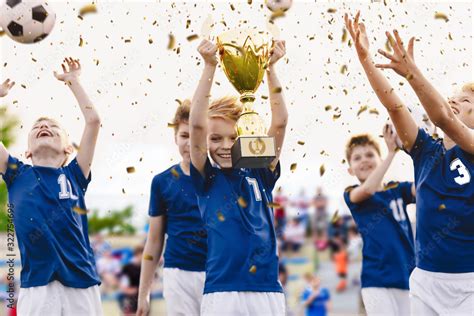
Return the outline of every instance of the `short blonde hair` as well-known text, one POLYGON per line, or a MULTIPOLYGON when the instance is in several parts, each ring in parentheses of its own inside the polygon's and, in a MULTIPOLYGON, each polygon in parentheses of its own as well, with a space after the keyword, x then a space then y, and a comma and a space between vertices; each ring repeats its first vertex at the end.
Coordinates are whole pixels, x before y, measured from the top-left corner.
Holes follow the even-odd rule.
POLYGON ((355 147, 364 146, 372 146, 376 151, 379 156, 381 156, 381 153, 380 148, 378 143, 371 135, 367 134, 360 134, 362 135, 358 135, 351 137, 346 146, 346 158, 348 163, 350 163, 350 159, 354 150, 355 147))
POLYGON ((234 96, 226 96, 215 100, 211 102, 208 112, 208 118, 222 118, 229 119, 235 122, 238 120, 242 112, 242 105, 238 98, 234 96))
POLYGON ((181 123, 188 123, 189 121, 190 110, 191 102, 189 99, 184 99, 186 100, 181 101, 175 113, 172 123, 174 129, 175 135, 178 131, 179 125, 181 123))
POLYGON ((474 82, 470 82, 465 84, 464 84, 461 89, 463 92, 467 92, 474 93, 474 82))

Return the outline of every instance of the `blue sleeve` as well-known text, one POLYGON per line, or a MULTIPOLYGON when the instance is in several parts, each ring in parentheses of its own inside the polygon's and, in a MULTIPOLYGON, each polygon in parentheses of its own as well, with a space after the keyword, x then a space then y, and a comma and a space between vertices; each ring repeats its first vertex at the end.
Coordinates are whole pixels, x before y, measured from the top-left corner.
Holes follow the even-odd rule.
POLYGON ((74 158, 68 165, 67 167, 66 167, 79 185, 81 189, 85 192, 91 180, 91 171, 86 179, 78 163, 77 158, 74 158))
POLYGON ((150 195, 149 209, 148 212, 149 216, 154 217, 164 215, 166 212, 166 205, 163 198, 161 190, 162 189, 160 185, 160 179, 159 175, 158 175, 153 178, 151 186, 150 195))
POLYGON ((301 301, 303 301, 303 302, 307 300, 309 297, 311 293, 308 289, 305 289, 302 294, 301 297, 301 301))
POLYGON ((215 177, 216 173, 215 169, 211 164, 209 158, 207 158, 204 168, 205 177, 204 175, 204 178, 201 174, 194 166, 191 161, 190 168, 190 173, 192 182, 195 188, 198 195, 204 195, 204 194, 208 189, 212 181, 213 177, 215 177))
POLYGON ((7 186, 7 188, 11 186, 15 179, 25 168, 30 166, 24 164, 18 159, 10 155, 9 155, 7 164, 7 168, 4 174, 2 174, 3 179, 5 182, 7 186))
POLYGON ((329 301, 331 297, 330 298, 330 293, 328 289, 327 288, 323 288, 322 290, 321 288, 321 293, 320 295, 324 301, 329 301))
POLYGON ((353 189, 357 187, 359 185, 353 185, 355 186, 350 186, 346 188, 343 194, 344 200, 346 204, 351 211, 356 207, 359 205, 352 202, 351 203, 350 197, 350 193, 353 189))
POLYGON ((415 171, 415 176, 419 167, 423 166, 428 163, 435 163, 439 156, 443 154, 443 145, 442 140, 436 140, 431 137, 424 129, 420 128, 418 132, 417 137, 413 146, 410 152, 408 153, 411 157, 414 163, 415 171))
POLYGON ((253 169, 254 173, 259 176, 259 177, 262 181, 265 188, 268 192, 272 192, 278 179, 279 179, 281 173, 281 169, 280 162, 278 162, 277 165, 273 171, 269 168, 265 168, 253 169))
POLYGON ((410 204, 415 203, 415 198, 412 193, 412 188, 413 182, 401 182, 399 185, 401 191, 401 195, 405 204, 410 204))

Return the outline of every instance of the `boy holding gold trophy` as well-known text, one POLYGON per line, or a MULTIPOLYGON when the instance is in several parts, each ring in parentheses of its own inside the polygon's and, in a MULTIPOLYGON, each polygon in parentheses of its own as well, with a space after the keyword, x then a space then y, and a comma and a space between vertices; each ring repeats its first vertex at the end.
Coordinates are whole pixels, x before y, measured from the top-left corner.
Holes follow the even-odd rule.
POLYGON ((204 70, 192 101, 190 117, 191 174, 197 193, 199 208, 208 232, 208 250, 206 268, 206 279, 201 310, 201 315, 285 315, 285 301, 281 285, 278 280, 278 258, 275 232, 273 226, 272 197, 271 193, 280 174, 279 157, 283 143, 288 116, 280 84, 275 71, 275 63, 285 55, 285 41, 273 41, 273 48, 258 33, 254 35, 250 30, 223 34, 218 39, 218 46, 204 39, 197 48, 205 62, 204 70), (261 83, 265 70, 267 74, 272 115, 271 126, 266 134, 258 114, 252 110, 253 94, 261 83), (218 99, 209 104, 210 92, 217 64, 216 54, 218 50, 223 70, 230 81, 241 94, 240 101, 232 97, 218 99))

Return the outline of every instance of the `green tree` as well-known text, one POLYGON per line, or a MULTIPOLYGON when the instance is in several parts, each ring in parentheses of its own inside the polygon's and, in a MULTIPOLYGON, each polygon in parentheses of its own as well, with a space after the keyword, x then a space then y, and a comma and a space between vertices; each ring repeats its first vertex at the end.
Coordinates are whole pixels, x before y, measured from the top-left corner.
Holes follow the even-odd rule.
POLYGON ((128 205, 125 209, 121 210, 113 210, 109 211, 107 215, 102 217, 99 215, 97 210, 95 210, 90 214, 88 216, 88 226, 89 234, 94 234, 100 232, 107 231, 108 234, 123 235, 134 234, 136 230, 134 226, 129 223, 133 215, 133 207, 128 205))
MULTIPOLYGON (((4 106, 0 108, 0 142, 1 140, 7 149, 15 140, 15 135, 14 133, 15 129, 19 123, 18 119, 14 116, 6 112, 8 107, 4 106)), ((0 231, 6 231, 8 219, 7 214, 7 189, 5 184, 3 180, 0 183, 0 231)))

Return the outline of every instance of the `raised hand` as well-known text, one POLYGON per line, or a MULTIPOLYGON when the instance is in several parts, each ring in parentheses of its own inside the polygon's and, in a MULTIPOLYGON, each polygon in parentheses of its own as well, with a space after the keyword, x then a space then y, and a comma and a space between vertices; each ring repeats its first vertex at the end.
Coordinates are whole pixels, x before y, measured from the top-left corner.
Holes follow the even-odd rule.
POLYGON ((218 62, 216 54, 218 49, 216 45, 210 41, 205 39, 203 40, 202 40, 198 47, 198 51, 204 59, 205 63, 209 65, 216 66, 218 62))
POLYGON ((393 50, 393 55, 381 49, 377 51, 391 61, 389 64, 376 64, 376 68, 387 69, 391 69, 401 76, 405 77, 409 81, 417 68, 414 59, 414 42, 415 38, 413 36, 409 41, 407 50, 405 50, 404 44, 397 30, 393 30, 393 37, 389 32, 385 32, 389 42, 389 43, 393 50))
POLYGON ((6 79, 0 86, 0 97, 5 97, 8 93, 11 88, 15 85, 15 82, 10 80, 11 79, 6 79))
POLYGON ((270 54, 269 65, 270 66, 274 65, 277 61, 281 59, 286 53, 286 44, 284 40, 275 40, 271 49, 269 53, 270 54))
POLYGON ((346 27, 353 41, 358 55, 360 60, 364 60, 369 54, 369 43, 364 23, 359 23, 360 11, 358 11, 353 21, 350 19, 347 12, 344 17, 346 27))
POLYGON ((396 152, 400 147, 401 149, 401 141, 398 136, 392 124, 388 123, 384 126, 383 134, 385 142, 387 146, 389 152, 396 152))
POLYGON ((78 79, 81 73, 81 66, 79 61, 80 60, 69 57, 64 59, 64 62, 65 63, 61 64, 63 72, 64 73, 59 73, 55 71, 54 72, 54 76, 59 80, 67 83, 78 79))

